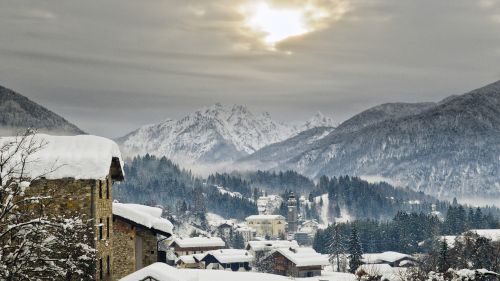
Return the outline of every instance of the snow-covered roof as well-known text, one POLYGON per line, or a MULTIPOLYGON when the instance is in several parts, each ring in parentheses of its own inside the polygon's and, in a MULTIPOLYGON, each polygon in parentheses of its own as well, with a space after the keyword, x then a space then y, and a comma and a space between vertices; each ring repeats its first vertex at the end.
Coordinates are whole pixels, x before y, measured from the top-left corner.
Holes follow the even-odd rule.
POLYGON ((194 237, 186 238, 176 237, 172 243, 176 243, 179 247, 184 248, 189 248, 210 247, 226 247, 225 243, 221 238, 217 237, 194 237))
MULTIPOLYGON (((25 171, 25 176, 32 179, 42 177, 49 179, 60 179, 64 178, 85 179, 95 179, 104 180, 110 172, 113 179, 118 180, 123 180, 124 174, 123 169, 123 163, 118 145, 113 141, 106 138, 90 135, 64 136, 54 136, 43 134, 37 134, 32 136, 28 136, 22 147, 27 147, 30 142, 37 144, 42 144, 42 148, 36 152, 29 156, 27 165, 25 171)), ((9 143, 19 143, 22 137, 0 137, 0 146, 9 143)), ((12 163, 16 162, 15 157, 12 163)))
POLYGON ((281 248, 298 248, 299 246, 296 240, 289 241, 287 240, 264 240, 262 241, 249 241, 246 248, 249 250, 256 251, 264 251, 276 249, 281 248))
POLYGON ((246 218, 247 222, 249 220, 285 220, 285 218, 283 216, 279 215, 252 215, 246 218))
POLYGON ((144 280, 149 277, 159 281, 197 281, 198 279, 196 275, 182 274, 179 270, 168 265, 164 263, 157 262, 141 269, 119 280, 122 281, 133 281, 144 280))
POLYGON ((210 255, 212 256, 221 263, 235 263, 250 262, 253 260, 253 256, 246 251, 247 250, 233 249, 222 249, 218 250, 208 251, 203 259, 210 255))
POLYGON ((493 241, 500 241, 500 229, 472 229, 471 232, 475 233, 480 236, 487 238, 493 241))
POLYGON ((162 213, 162 209, 143 205, 135 204, 127 204, 114 202, 112 206, 113 210, 113 215, 118 216, 143 226, 149 229, 155 230, 159 232, 164 235, 166 234, 171 235, 173 232, 173 226, 171 222, 165 218, 161 218, 162 213))
POLYGON ((206 254, 193 254, 191 255, 185 255, 179 256, 176 262, 181 261, 186 264, 192 264, 199 263, 197 262, 204 258, 206 254))
POLYGON ((399 260, 406 259, 412 259, 412 256, 405 254, 392 251, 386 251, 388 252, 378 253, 373 253, 363 254, 362 258, 362 262, 369 264, 370 264, 393 263, 399 260))
POLYGON ((325 266, 330 264, 327 255, 323 255, 319 253, 317 253, 314 249, 310 248, 279 248, 279 249, 274 250, 284 256, 298 267, 311 266, 325 266))
POLYGON ((378 275, 382 276, 380 280, 399 281, 406 281, 405 275, 406 276, 405 272, 407 271, 407 268, 397 267, 392 267, 387 264, 365 264, 358 267, 357 272, 361 271, 361 270, 373 276, 378 275))
MULTIPOLYGON (((125 277, 119 280, 124 281, 130 281, 147 280, 146 278, 150 277, 160 281, 235 281, 233 280, 242 281, 290 281, 289 277, 272 274, 259 273, 255 272, 237 272, 221 270, 188 269, 178 269, 163 263, 155 263, 125 277)), ((306 279, 312 281, 317 281, 318 279, 314 278, 312 279, 306 279)), ((340 279, 343 280, 351 280, 349 279, 340 279)))

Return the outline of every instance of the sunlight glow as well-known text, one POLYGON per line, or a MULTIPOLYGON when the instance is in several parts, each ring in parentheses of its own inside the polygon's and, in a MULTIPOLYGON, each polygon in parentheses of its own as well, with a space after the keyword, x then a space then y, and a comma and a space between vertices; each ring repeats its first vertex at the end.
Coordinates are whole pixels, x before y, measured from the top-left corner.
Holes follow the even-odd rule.
POLYGON ((241 10, 246 19, 245 25, 256 33, 263 34, 262 41, 273 50, 277 43, 291 37, 298 36, 311 32, 315 30, 315 22, 329 16, 328 12, 309 4, 305 4, 301 6, 273 6, 269 3, 264 1, 254 2, 250 5, 244 6, 241 10))

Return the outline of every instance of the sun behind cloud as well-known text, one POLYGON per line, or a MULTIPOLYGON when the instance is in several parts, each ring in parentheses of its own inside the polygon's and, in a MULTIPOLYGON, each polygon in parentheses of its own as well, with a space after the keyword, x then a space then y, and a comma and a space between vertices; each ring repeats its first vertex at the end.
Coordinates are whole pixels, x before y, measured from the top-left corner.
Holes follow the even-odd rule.
POLYGON ((312 0, 292 1, 261 0, 259 1, 251 0, 239 7, 239 11, 244 17, 244 25, 253 33, 255 38, 263 43, 269 50, 275 50, 277 44, 289 38, 299 36, 313 32, 327 25, 333 20, 338 19, 347 9, 345 2, 339 1, 316 1, 312 0))

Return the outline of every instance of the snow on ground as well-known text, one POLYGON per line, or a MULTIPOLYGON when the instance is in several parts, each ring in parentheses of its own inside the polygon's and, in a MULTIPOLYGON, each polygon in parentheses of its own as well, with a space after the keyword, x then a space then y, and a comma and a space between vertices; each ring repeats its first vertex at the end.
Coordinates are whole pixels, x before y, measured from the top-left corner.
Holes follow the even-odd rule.
POLYGON ((237 272, 218 270, 183 269, 178 269, 167 265, 163 263, 155 263, 121 279, 121 281, 133 281, 142 280, 148 277, 152 277, 159 281, 232 281, 236 280, 241 281, 286 281, 293 280, 316 281, 324 280, 329 281, 352 281, 356 280, 353 274, 330 272, 324 272, 324 276, 320 276, 307 278, 291 278, 279 275, 251 272, 237 272))
POLYGON ((214 186, 218 189, 219 193, 223 194, 227 194, 232 197, 242 198, 244 197, 240 194, 242 193, 236 192, 232 192, 227 190, 222 186, 216 186, 218 185, 214 186))
POLYGON ((328 193, 326 193, 322 195, 314 198, 315 202, 320 209, 320 224, 319 228, 324 228, 335 221, 335 222, 340 223, 346 222, 352 220, 352 218, 347 210, 348 209, 342 208, 340 210, 341 216, 336 218, 331 218, 329 215, 329 203, 328 193), (323 202, 322 206, 319 205, 321 200, 323 202))
POLYGON ((326 226, 326 224, 327 226, 330 222, 328 214, 329 206, 329 201, 328 194, 326 193, 322 195, 315 198, 315 200, 316 204, 320 204, 321 200, 322 202, 322 203, 320 215, 320 223, 326 226))

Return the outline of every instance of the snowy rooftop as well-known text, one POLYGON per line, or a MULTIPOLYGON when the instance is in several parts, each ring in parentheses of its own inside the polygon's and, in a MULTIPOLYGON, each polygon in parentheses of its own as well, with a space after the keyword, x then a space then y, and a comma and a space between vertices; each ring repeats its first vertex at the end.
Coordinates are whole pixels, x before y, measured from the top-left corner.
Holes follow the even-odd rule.
POLYGON ((187 255, 179 256, 179 257, 176 262, 181 261, 185 263, 186 264, 192 264, 197 263, 197 259, 199 261, 205 257, 205 254, 195 254, 191 255, 187 255))
POLYGON ((262 241, 249 241, 247 244, 246 249, 254 251, 264 251, 281 248, 297 248, 299 247, 298 243, 294 240, 290 241, 286 240, 264 240, 262 241))
POLYGON ((166 264, 157 262, 141 269, 119 280, 122 281, 133 281, 144 280, 149 277, 155 279, 159 281, 195 281, 200 280, 194 274, 190 276, 190 275, 183 274, 177 269, 170 266, 166 264))
POLYGON ((285 220, 285 218, 283 216, 279 215, 253 215, 248 217, 247 216, 246 220, 285 220))
POLYGON ((172 243, 176 243, 179 247, 184 248, 210 247, 226 247, 225 243, 221 238, 217 237, 196 237, 184 238, 176 237, 172 243))
POLYGON ((407 268, 396 267, 392 267, 387 264, 366 264, 360 266, 357 270, 357 272, 361 271, 361 270, 371 275, 380 275, 382 276, 381 280, 398 281, 402 281, 406 280, 405 275, 407 268))
MULTIPOLYGON (((177 269, 163 263, 155 263, 140 270, 121 279, 121 281, 130 281, 147 280, 146 278, 151 277, 159 281, 243 281, 290 281, 289 277, 272 274, 259 273, 255 272, 236 272, 220 270, 185 269, 177 269)), ((298 278, 295 280, 314 281, 322 280, 343 281, 355 281, 355 276, 350 274, 329 272, 327 276, 304 278, 298 278)))
MULTIPOLYGON (((85 179, 97 179, 104 180, 109 173, 111 167, 111 175, 114 180, 123 180, 123 163, 120 151, 117 145, 114 141, 101 137, 89 135, 67 136, 53 136, 42 134, 37 134, 32 136, 28 136, 23 146, 27 148, 29 141, 38 144, 43 144, 42 148, 33 154, 28 158, 29 162, 25 170, 26 176, 32 179, 42 177, 49 179, 60 179, 64 178, 85 179)), ((0 145, 11 143, 19 143, 22 137, 0 137, 0 145)))
POLYGON ((385 262, 391 263, 407 258, 412 258, 412 256, 405 254, 391 251, 387 251, 389 252, 377 253, 363 254, 362 259, 363 262, 369 264, 374 264, 387 263, 385 262))
POLYGON ((323 255, 319 253, 317 253, 314 249, 310 248, 280 248, 275 251, 284 256, 298 267, 311 266, 325 266, 330 264, 327 255, 323 255))
POLYGON ((238 263, 249 262, 253 261, 253 256, 249 254, 246 250, 234 249, 219 249, 221 250, 216 250, 207 252, 205 256, 211 255, 217 260, 221 263, 238 263))
POLYGON ((113 202, 113 214, 143 226, 149 229, 155 230, 162 233, 159 234, 167 235, 165 234, 171 235, 173 231, 173 226, 170 221, 164 218, 161 218, 162 213, 162 209, 143 205, 135 204, 128 204, 113 202))

